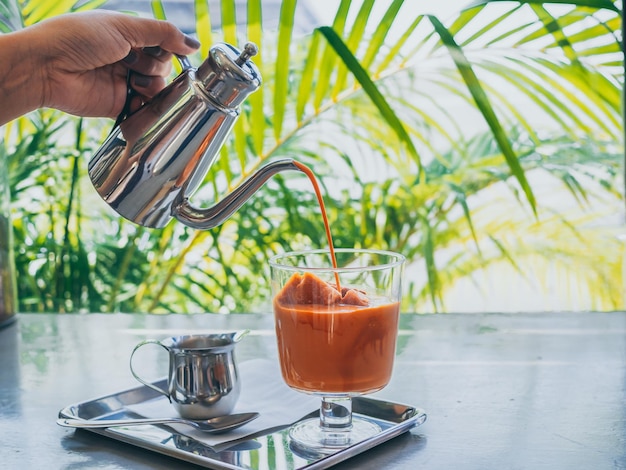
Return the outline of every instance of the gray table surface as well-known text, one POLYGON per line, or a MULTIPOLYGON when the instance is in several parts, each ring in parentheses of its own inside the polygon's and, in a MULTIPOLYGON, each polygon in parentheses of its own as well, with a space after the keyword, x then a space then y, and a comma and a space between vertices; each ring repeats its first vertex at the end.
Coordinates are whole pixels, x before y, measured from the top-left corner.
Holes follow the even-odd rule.
MULTIPOLYGON (((392 381, 377 397, 421 407, 428 412, 426 424, 336 466, 341 469, 381 468, 392 469, 626 469, 626 313, 589 313, 422 315, 402 316, 397 358, 392 381)), ((253 332, 236 346, 238 363, 258 357, 277 359, 271 315, 154 315, 124 314, 102 315, 20 315, 16 322, 0 330, 0 461, 4 469, 162 469, 199 467, 85 431, 76 431, 55 425, 58 411, 66 406, 137 386, 128 369, 128 359, 134 345, 141 340, 191 332, 249 328, 253 332)), ((154 361, 155 374, 164 365, 154 361)))

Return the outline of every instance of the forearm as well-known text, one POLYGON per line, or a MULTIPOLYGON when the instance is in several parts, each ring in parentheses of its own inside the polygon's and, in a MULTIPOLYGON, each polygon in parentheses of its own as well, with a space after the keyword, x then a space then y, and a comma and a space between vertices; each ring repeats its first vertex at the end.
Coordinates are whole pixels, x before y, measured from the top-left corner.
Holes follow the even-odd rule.
POLYGON ((136 78, 130 85, 143 97, 150 99, 164 87, 171 68, 171 58, 173 54, 186 55, 196 51, 200 44, 192 38, 186 36, 171 23, 151 19, 139 18, 109 11, 93 11, 56 16, 17 32, 0 35, 0 125, 38 108, 48 107, 79 116, 113 118, 119 114, 127 97, 127 76, 130 69, 136 78), (163 53, 157 56, 148 51, 156 47, 163 53), (137 77, 144 79, 138 83, 137 77))
POLYGON ((30 32, 24 30, 0 36, 0 125, 38 108, 42 103, 42 78, 43 69, 42 64, 37 63, 40 59, 32 50, 33 45, 29 38, 30 32))

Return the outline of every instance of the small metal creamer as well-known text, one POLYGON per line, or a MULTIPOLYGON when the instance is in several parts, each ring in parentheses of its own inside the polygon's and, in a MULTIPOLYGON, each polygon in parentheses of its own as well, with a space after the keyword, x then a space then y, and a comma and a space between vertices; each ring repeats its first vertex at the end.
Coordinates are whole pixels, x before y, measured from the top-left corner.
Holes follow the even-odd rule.
POLYGON ((197 69, 192 67, 184 56, 179 59, 183 68, 182 73, 150 101, 128 116, 122 116, 106 140, 89 162, 88 173, 97 192, 117 213, 133 222, 146 227, 163 228, 173 217, 190 227, 206 230, 221 224, 236 211, 273 175, 284 170, 298 170, 293 161, 288 159, 274 161, 264 166, 210 208, 196 208, 187 200, 202 182, 216 158, 240 112, 239 105, 262 84, 259 69, 248 59, 257 53, 256 45, 248 43, 241 52, 231 45, 220 43, 212 47, 207 58, 197 69))
POLYGON ((213 334, 200 334, 171 337, 164 340, 149 339, 141 342, 135 346, 130 357, 130 369, 133 376, 141 383, 167 397, 179 415, 188 419, 206 419, 231 414, 241 393, 241 383, 234 351, 236 344, 250 331, 245 331, 213 334), (168 352, 169 359, 167 383, 167 390, 163 389, 140 376, 135 369, 133 359, 139 349, 150 344, 158 345, 168 352))

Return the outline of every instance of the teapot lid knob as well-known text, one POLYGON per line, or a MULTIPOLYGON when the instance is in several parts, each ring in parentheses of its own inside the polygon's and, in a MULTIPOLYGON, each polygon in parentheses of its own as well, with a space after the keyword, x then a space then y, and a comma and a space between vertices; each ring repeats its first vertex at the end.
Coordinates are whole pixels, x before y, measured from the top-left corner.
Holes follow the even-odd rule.
POLYGON ((241 66, 258 53, 258 47, 253 43, 249 42, 245 44, 245 45, 243 50, 235 62, 237 65, 241 66))

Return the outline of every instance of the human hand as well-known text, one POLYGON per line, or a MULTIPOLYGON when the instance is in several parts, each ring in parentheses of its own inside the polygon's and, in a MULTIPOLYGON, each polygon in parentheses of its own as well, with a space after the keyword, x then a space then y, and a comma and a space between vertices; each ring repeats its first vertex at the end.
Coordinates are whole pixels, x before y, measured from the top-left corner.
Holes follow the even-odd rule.
POLYGON ((132 70, 130 85, 144 99, 149 99, 163 88, 171 71, 173 54, 186 55, 194 52, 200 45, 196 40, 185 35, 169 22, 135 17, 129 15, 107 11, 92 11, 62 15, 50 19, 9 35, 18 47, 26 44, 27 52, 23 58, 27 65, 18 68, 26 76, 30 70, 32 76, 24 78, 32 85, 21 92, 27 95, 16 106, 23 105, 33 109, 17 110, 21 113, 40 107, 50 107, 81 116, 115 117, 121 112, 127 97, 127 71, 132 70))

